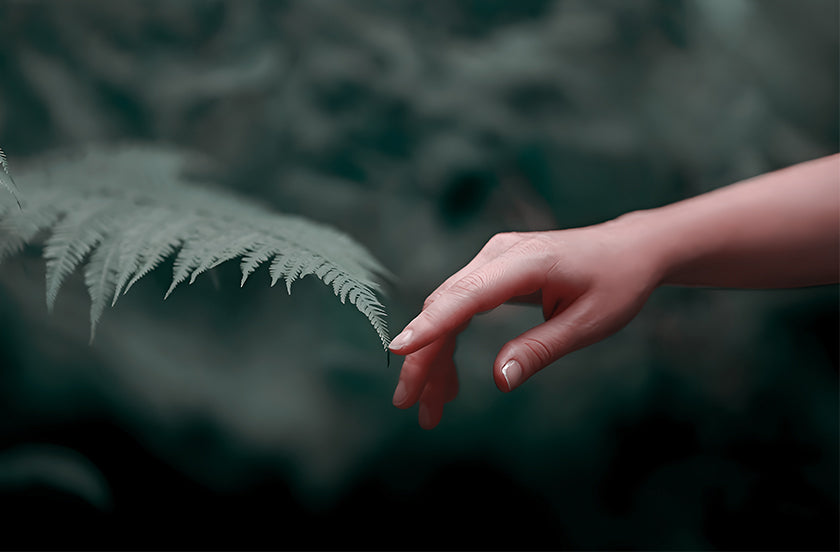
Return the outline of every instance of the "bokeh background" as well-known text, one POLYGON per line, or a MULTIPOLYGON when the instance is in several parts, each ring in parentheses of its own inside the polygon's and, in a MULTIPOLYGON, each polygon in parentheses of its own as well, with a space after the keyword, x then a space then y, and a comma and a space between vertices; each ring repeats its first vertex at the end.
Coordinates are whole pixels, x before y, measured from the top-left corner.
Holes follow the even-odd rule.
MULTIPOLYGON (((53 314, 46 314, 42 252, 33 246, 0 267, 0 546, 16 548, 264 548, 837 549, 838 540, 838 287, 780 291, 661 288, 634 322, 612 338, 561 360, 514 393, 502 396, 491 381, 491 362, 503 342, 541 319, 538 311, 508 306, 477 318, 459 342, 460 398, 447 406, 441 426, 430 432, 418 429, 415 410, 399 411, 389 404, 401 361, 387 363, 376 336, 362 316, 312 277, 299 283, 292 296, 257 276, 240 290, 235 262, 162 300, 171 266, 162 266, 105 314, 93 345, 88 345, 87 293, 79 275, 63 288, 53 314)), ((384 286, 391 327, 397 330, 418 311, 426 294, 471 258, 494 232, 572 227, 599 222, 631 210, 657 206, 764 172, 838 151, 838 3, 833 0, 263 0, 0 0, 0 141, 13 169, 38 163, 41 154, 88 144, 151 143, 202 152, 214 159, 213 180, 236 193, 338 228, 368 247, 396 276, 384 286)))

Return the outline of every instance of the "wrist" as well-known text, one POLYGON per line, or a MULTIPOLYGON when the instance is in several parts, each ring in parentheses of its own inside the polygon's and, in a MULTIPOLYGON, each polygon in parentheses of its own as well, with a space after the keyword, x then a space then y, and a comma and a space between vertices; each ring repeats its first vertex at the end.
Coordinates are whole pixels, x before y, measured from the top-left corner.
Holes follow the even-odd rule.
POLYGON ((838 232, 838 155, 759 176, 663 207, 629 213, 609 222, 610 232, 624 242, 621 246, 639 256, 631 261, 646 263, 657 285, 707 286, 745 288, 773 288, 817 285, 837 282, 840 239, 838 232))
POLYGON ((604 224, 621 242, 621 247, 632 256, 634 264, 639 265, 648 273, 652 288, 667 284, 670 280, 677 264, 677 250, 673 245, 672 235, 662 221, 663 213, 658 209, 648 209, 626 213, 604 224))

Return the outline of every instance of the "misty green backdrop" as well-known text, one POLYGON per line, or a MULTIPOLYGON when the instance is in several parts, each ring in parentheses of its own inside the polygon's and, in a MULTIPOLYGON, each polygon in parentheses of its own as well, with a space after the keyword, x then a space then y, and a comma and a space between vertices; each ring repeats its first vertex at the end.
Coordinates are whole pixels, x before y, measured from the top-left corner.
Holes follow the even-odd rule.
MULTIPOLYGON (((104 314, 94 344, 88 345, 88 296, 78 273, 63 287, 52 315, 45 311, 42 250, 33 246, 0 265, 0 532, 0 547, 265 548, 836 549, 838 543, 838 287, 780 291, 660 289, 634 321, 614 337, 564 358, 512 394, 502 395, 491 381, 492 360, 505 341, 542 319, 538 310, 509 306, 476 318, 458 344, 460 394, 431 433, 418 428, 415 413, 390 406, 401 359, 386 360, 378 338, 361 315, 312 277, 300 281, 290 297, 261 270, 240 290, 237 263, 226 264, 162 301, 171 277, 171 264, 159 268, 104 314)), ((209 171, 225 188, 281 211, 333 225, 366 246, 396 277, 383 287, 393 333, 418 312, 426 295, 470 259, 495 232, 575 227, 673 201, 838 150, 838 2, 831 0, 346 0, 73 0, 0 0, 0 141, 12 168, 36 165, 41 154, 90 144, 145 143, 195 150, 213 158, 209 171)))

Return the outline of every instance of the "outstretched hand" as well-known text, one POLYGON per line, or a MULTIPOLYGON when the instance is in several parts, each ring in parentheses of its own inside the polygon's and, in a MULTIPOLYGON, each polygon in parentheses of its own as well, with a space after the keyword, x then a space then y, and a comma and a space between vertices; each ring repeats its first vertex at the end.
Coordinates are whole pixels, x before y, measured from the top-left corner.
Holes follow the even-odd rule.
POLYGON ((391 343, 390 350, 406 356, 392 402, 404 409, 420 401, 419 422, 426 429, 439 424, 444 404, 457 396, 458 381, 453 358, 456 338, 474 316, 509 301, 527 301, 542 305, 545 322, 512 339, 500 350, 493 367, 494 381, 506 393, 566 354, 596 342, 619 330, 636 315, 652 291, 660 284, 764 288, 820 285, 840 282, 840 153, 769 173, 686 200, 651 210, 633 212, 599 225, 562 231, 499 234, 493 237, 471 262, 447 280, 427 298, 422 311, 391 343))
POLYGON ((509 301, 541 304, 545 321, 508 342, 497 355, 493 368, 493 377, 498 388, 508 393, 536 373, 568 353, 596 342, 616 332, 635 316, 660 280, 654 263, 648 262, 630 244, 632 233, 625 232, 620 220, 595 226, 562 231, 496 234, 472 261, 448 279, 426 299, 421 313, 390 343, 391 351, 406 356, 393 399, 394 406, 407 409, 419 401, 419 424, 429 430, 439 423, 445 403, 454 399, 458 391, 458 379, 453 358, 457 335, 464 330, 474 315, 493 309, 509 301))

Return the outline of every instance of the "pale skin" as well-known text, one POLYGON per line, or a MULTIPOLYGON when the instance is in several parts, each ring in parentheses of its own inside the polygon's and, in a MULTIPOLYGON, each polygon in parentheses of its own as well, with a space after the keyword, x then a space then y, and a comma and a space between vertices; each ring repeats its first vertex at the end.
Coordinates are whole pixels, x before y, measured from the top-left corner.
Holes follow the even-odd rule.
POLYGON ((426 300, 422 310, 389 345, 393 353, 406 356, 392 402, 401 409, 420 403, 418 417, 421 428, 432 429, 440 422, 444 405, 458 394, 458 379, 453 358, 457 335, 465 329, 472 317, 508 302, 527 302, 541 305, 545 321, 509 341, 500 349, 493 366, 493 378, 500 391, 509 392, 565 355, 599 341, 615 333, 637 315, 652 292, 661 285, 743 288, 784 288, 831 284, 840 282, 840 153, 776 171, 663 207, 630 213, 598 225, 558 231, 496 234, 467 265, 442 283, 426 300))

